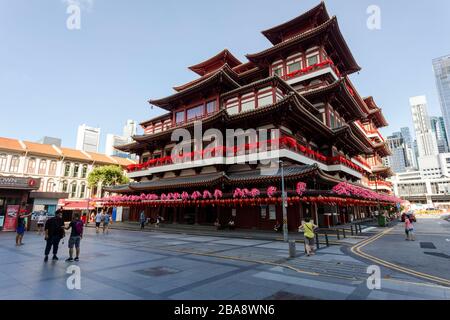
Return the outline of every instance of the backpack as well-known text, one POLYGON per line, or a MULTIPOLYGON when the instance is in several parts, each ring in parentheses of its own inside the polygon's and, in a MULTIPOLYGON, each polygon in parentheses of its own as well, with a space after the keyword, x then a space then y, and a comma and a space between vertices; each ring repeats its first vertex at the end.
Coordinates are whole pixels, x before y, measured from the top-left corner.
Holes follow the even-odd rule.
POLYGON ((83 232, 83 223, 82 221, 79 221, 75 222, 75 229, 78 235, 81 235, 83 232))

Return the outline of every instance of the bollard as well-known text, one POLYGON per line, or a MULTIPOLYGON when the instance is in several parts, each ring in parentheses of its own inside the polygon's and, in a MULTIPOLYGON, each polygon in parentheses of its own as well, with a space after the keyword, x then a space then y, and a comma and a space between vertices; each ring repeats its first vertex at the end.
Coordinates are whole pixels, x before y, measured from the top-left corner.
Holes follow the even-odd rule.
POLYGON ((339 229, 336 229, 337 235, 337 239, 340 240, 340 236, 339 229))
POLYGON ((319 237, 318 233, 315 234, 316 242, 316 247, 318 251, 320 248, 319 237))
POLYGON ((359 224, 359 229, 361 235, 362 232, 362 228, 361 224, 359 224))
POLYGON ((354 225, 349 226, 351 227, 351 235, 353 236, 354 235, 353 226, 354 225))
POLYGON ((289 241, 289 257, 291 258, 295 258, 296 256, 296 242, 294 240, 290 240, 292 241, 289 241))
POLYGON ((346 237, 346 232, 344 227, 343 229, 343 234, 344 240, 346 237))
POLYGON ((328 233, 325 233, 326 246, 329 247, 329 244, 328 233))

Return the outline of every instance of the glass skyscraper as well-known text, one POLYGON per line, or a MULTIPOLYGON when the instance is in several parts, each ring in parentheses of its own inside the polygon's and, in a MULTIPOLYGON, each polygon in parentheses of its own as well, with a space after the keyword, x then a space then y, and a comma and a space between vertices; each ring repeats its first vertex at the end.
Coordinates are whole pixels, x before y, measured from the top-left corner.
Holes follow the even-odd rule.
POLYGON ((440 99, 442 114, 444 118, 446 132, 447 138, 447 142, 450 141, 450 85, 450 55, 442 57, 433 60, 433 65, 436 81, 437 86, 440 99))

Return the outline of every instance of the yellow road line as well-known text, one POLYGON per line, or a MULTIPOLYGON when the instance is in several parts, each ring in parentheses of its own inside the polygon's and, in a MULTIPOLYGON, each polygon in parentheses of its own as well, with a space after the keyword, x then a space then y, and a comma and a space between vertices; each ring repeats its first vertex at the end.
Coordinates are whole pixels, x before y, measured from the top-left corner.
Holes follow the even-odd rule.
POLYGON ((389 233, 394 229, 389 229, 371 238, 356 245, 351 248, 351 252, 359 256, 372 261, 389 268, 394 270, 418 277, 424 279, 446 285, 446 286, 450 286, 450 280, 442 278, 427 274, 414 270, 403 267, 392 263, 379 258, 368 254, 362 251, 362 248, 374 242, 389 233))

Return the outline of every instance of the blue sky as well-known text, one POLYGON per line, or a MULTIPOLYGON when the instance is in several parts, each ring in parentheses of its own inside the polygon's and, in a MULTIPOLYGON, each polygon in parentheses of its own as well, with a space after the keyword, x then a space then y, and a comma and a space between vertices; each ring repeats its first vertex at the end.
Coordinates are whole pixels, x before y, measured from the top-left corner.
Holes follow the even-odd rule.
MULTIPOLYGON (((318 4, 318 0, 222 0, 170 0, 158 1, 136 0, 82 0, 81 30, 71 31, 66 28, 66 10, 68 0, 0 0, 0 108, 2 117, 0 136, 24 139, 34 141, 45 135, 62 137, 64 146, 75 147, 77 125, 84 123, 102 128, 102 150, 106 133, 120 133, 127 118, 142 121, 163 113, 157 109, 152 110, 146 101, 151 98, 159 98, 172 93, 172 86, 182 84, 197 76, 186 68, 227 48, 245 62, 244 55, 266 49, 270 44, 259 32, 288 20, 318 4)), ((450 53, 450 2, 446 0, 413 1, 401 0, 330 0, 326 2, 330 14, 337 16, 343 33, 362 71, 351 78, 362 96, 373 95, 383 110, 391 126, 382 133, 389 134, 403 126, 411 126, 411 117, 408 102, 410 96, 426 94, 428 98, 430 115, 440 115, 440 109, 430 60, 450 53), (367 7, 374 4, 381 8, 382 30, 372 31, 366 27, 367 7)))

